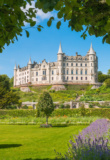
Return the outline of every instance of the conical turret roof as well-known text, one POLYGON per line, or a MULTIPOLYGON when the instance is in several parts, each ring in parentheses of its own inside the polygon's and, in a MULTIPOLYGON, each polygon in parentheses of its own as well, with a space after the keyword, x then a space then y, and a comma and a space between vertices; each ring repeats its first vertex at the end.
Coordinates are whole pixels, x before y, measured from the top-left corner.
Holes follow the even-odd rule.
POLYGON ((62 51, 61 42, 60 43, 58 53, 64 53, 62 51))
POLYGON ((14 68, 16 71, 17 68, 16 63, 14 68))
POLYGON ((90 50, 89 48, 88 54, 95 54, 95 52, 93 48, 92 44, 91 42, 90 50))
POLYGON ((31 56, 28 63, 28 64, 32 64, 31 60, 31 56))

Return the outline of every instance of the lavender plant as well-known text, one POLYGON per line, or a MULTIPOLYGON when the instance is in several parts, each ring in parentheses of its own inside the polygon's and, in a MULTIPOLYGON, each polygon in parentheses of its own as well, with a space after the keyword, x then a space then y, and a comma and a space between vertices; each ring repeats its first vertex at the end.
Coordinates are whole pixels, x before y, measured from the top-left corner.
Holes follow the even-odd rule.
POLYGON ((110 123, 105 119, 98 119, 89 126, 83 130, 83 131, 79 133, 79 135, 74 137, 75 142, 72 141, 74 140, 70 140, 70 143, 69 148, 67 153, 63 156, 61 154, 57 153, 58 158, 68 160, 110 160, 110 149, 108 145, 108 139, 107 139, 109 128, 110 130, 110 123))

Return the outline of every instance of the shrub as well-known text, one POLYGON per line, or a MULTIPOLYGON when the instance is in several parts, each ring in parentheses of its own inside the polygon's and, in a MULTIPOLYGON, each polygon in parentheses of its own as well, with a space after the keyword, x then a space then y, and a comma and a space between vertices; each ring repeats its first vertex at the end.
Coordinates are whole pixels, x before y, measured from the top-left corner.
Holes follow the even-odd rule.
POLYGON ((110 160, 110 150, 108 146, 108 142, 107 135, 106 133, 109 131, 110 125, 107 121, 106 119, 99 119, 94 122, 89 126, 82 131, 79 135, 74 137, 75 142, 74 143, 71 139, 69 148, 64 157, 60 154, 56 154, 59 156, 56 158, 67 160, 73 159, 76 160, 110 160))
POLYGON ((70 105, 68 103, 66 106, 65 104, 65 108, 70 108, 70 105))
POLYGON ((110 77, 108 80, 107 78, 104 82, 104 84, 106 87, 110 87, 110 77))
POLYGON ((33 109, 33 106, 28 106, 28 109, 33 109))
POLYGON ((60 104, 59 107, 60 109, 65 108, 64 104, 60 104))
POLYGON ((28 109, 28 107, 29 106, 26 105, 22 106, 22 109, 28 109))
POLYGON ((84 106, 84 104, 82 104, 79 109, 80 109, 80 114, 81 116, 85 116, 86 114, 86 110, 84 106))
POLYGON ((54 109, 53 101, 52 98, 48 92, 43 92, 43 94, 41 94, 41 96, 39 98, 37 106, 39 106, 37 108, 40 112, 44 112, 44 113, 46 116, 46 124, 48 124, 48 117, 50 116, 54 109))

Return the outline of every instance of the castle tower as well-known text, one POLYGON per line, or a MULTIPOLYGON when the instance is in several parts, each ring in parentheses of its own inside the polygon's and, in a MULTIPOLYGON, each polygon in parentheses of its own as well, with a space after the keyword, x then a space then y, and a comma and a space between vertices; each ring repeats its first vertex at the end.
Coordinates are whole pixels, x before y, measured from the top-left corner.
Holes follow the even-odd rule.
POLYGON ((61 42, 60 43, 59 48, 57 56, 58 65, 58 69, 59 73, 58 74, 60 84, 62 81, 63 83, 63 75, 62 74, 63 70, 62 72, 63 60, 63 55, 64 55, 62 51, 61 42))
POLYGON ((14 72, 14 84, 12 85, 16 86, 16 76, 17 72, 16 74, 17 70, 17 67, 15 63, 14 72))
POLYGON ((28 65, 29 77, 29 82, 31 82, 31 69, 32 67, 31 56, 28 63, 28 65))
POLYGON ((96 53, 93 48, 92 43, 91 44, 90 48, 88 52, 89 60, 89 80, 90 80, 92 84, 96 83, 97 79, 97 58, 96 53))

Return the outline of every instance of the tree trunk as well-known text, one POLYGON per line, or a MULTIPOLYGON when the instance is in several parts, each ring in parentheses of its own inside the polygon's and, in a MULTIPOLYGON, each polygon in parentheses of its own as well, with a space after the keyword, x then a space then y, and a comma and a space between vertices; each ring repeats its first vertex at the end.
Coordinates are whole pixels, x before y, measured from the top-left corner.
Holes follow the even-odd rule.
POLYGON ((48 126, 48 116, 46 116, 46 123, 48 126))

